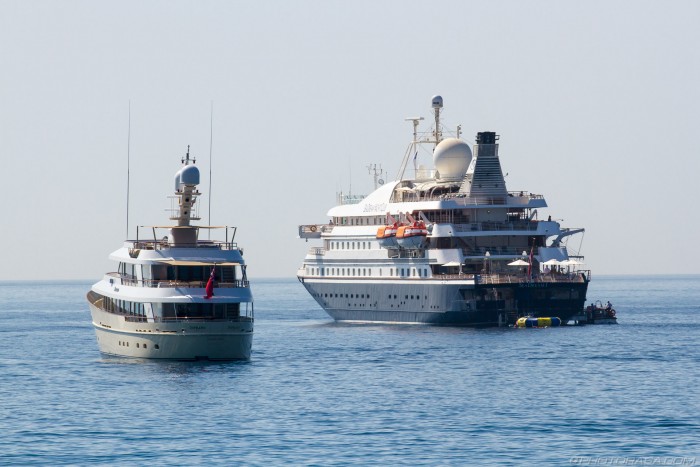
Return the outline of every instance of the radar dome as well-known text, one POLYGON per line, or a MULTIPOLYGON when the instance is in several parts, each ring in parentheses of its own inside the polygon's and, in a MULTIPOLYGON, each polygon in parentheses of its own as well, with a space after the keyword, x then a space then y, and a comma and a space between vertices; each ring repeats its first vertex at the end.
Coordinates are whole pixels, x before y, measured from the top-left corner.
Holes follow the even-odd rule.
POLYGON ((197 167, 193 165, 186 165, 177 172, 175 176, 175 187, 178 192, 184 185, 194 186, 200 184, 200 175, 199 171, 197 167))
POLYGON ((454 138, 448 138, 440 142, 436 147, 433 154, 433 159, 435 167, 440 179, 447 180, 461 180, 464 176, 471 161, 472 157, 472 152, 468 145, 460 139, 454 138))

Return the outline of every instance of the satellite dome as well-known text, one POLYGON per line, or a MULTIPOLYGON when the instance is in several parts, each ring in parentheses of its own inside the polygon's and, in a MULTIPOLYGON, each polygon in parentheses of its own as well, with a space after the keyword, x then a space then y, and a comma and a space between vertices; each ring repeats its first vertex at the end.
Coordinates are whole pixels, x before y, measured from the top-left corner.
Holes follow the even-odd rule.
POLYGON ((443 106, 443 99, 440 95, 436 95, 432 97, 432 107, 435 108, 442 108, 443 106))
POLYGON ((472 157, 472 152, 468 145, 460 139, 456 138, 448 138, 440 142, 436 147, 433 154, 433 159, 435 168, 439 174, 439 178, 445 180, 461 180, 464 176, 471 161, 472 157))
POLYGON ((200 173, 197 167, 193 165, 186 165, 177 172, 175 176, 175 185, 176 191, 180 191, 181 188, 186 185, 193 186, 200 184, 200 173))

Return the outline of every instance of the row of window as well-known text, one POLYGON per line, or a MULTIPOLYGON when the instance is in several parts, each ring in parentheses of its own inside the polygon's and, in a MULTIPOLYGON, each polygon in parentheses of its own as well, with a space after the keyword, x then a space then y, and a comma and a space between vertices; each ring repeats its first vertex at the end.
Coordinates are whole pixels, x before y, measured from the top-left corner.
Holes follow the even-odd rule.
MULTIPOLYGON (((120 262, 118 268, 119 274, 133 280, 140 276, 145 280, 160 281, 166 280, 177 281, 186 281, 190 282, 199 281, 206 281, 210 278, 212 266, 176 266, 159 263, 150 265, 137 265, 129 263, 120 262)), ((214 266, 214 273, 215 279, 221 282, 233 282, 240 278, 247 280, 245 266, 214 266)))
MULTIPOLYGON (((448 210, 422 211, 431 222, 438 223, 450 223, 465 224, 469 223, 472 218, 477 218, 478 213, 476 209, 454 210, 452 209, 448 210)), ((336 225, 386 225, 387 219, 383 216, 364 216, 362 217, 333 217, 332 223, 336 225)), ((524 213, 522 209, 510 210, 516 213, 524 213)), ((507 210, 500 210, 497 212, 505 214, 507 210)), ((400 214, 396 213, 394 217, 398 218, 400 214)), ((487 210, 487 214, 491 214, 491 210, 487 210)), ((414 211, 413 216, 419 217, 414 211)))
POLYGON ((372 249, 374 242, 366 241, 356 241, 358 242, 350 241, 328 241, 328 249, 333 250, 351 250, 372 249))
POLYGON ((385 225, 387 219, 383 216, 367 216, 365 217, 333 217, 332 224, 339 225, 385 225))
MULTIPOLYGON (((129 342, 127 341, 119 341, 119 346, 122 346, 129 347, 129 342)), ((149 348, 148 347, 146 343, 143 343, 142 346, 145 349, 149 348)), ((159 349, 159 345, 155 343, 154 348, 158 350, 159 349)), ((136 348, 140 348, 141 344, 140 343, 136 343, 136 348)))
MULTIPOLYGON (((151 303, 154 316, 167 319, 186 318, 193 318, 228 319, 240 317, 240 303, 226 303, 222 304, 206 303, 151 303)), ((107 297, 103 297, 103 303, 102 307, 105 311, 118 314, 145 317, 145 308, 144 303, 138 302, 134 302, 107 297)))
POLYGON ((103 302, 103 309, 106 311, 118 314, 122 314, 136 316, 145 316, 144 304, 140 302, 134 302, 117 299, 113 299, 109 297, 104 297, 103 302))
MULTIPOLYGON (((319 293, 315 293, 311 295, 319 298, 363 298, 371 299, 370 294, 347 294, 319 293)), ((419 300, 421 299, 420 295, 406 294, 405 297, 406 300, 419 300)), ((389 300, 394 299, 398 299, 398 296, 395 294, 389 294, 388 297, 389 300)), ((424 298, 426 301, 429 297, 425 294, 424 298)))
POLYGON ((369 294, 333 294, 324 293, 324 294, 319 293, 315 293, 311 295, 319 298, 334 298, 332 297, 339 298, 343 298, 343 296, 346 298, 367 298, 367 299, 371 298, 369 294))
POLYGON ((373 270, 379 272, 378 276, 382 277, 386 269, 388 269, 388 277, 421 277, 425 278, 429 277, 429 268, 347 268, 325 267, 314 267, 306 266, 306 274, 312 276, 356 277, 369 277, 373 276, 373 270))

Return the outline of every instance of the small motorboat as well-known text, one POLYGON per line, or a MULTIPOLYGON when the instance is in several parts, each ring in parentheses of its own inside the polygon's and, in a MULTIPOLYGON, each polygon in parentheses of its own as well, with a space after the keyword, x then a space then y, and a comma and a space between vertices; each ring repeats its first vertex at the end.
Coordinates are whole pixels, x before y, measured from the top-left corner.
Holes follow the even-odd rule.
POLYGON ((605 307, 600 300, 598 300, 585 308, 586 324, 617 324, 616 312, 609 301, 608 301, 605 307))

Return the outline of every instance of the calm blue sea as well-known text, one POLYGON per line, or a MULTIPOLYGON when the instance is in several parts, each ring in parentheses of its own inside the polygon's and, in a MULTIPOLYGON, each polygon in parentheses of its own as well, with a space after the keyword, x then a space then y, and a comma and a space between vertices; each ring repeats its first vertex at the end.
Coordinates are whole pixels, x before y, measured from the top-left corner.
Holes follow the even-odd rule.
POLYGON ((613 301, 620 325, 529 329, 469 329, 415 326, 343 325, 333 323, 295 280, 254 280, 256 319, 253 358, 247 363, 200 363, 139 361, 103 356, 98 351, 85 298, 90 282, 0 282, 0 464, 109 464, 188 465, 192 464, 293 465, 678 465, 700 464, 700 276, 656 277, 595 277, 588 298, 613 301))

